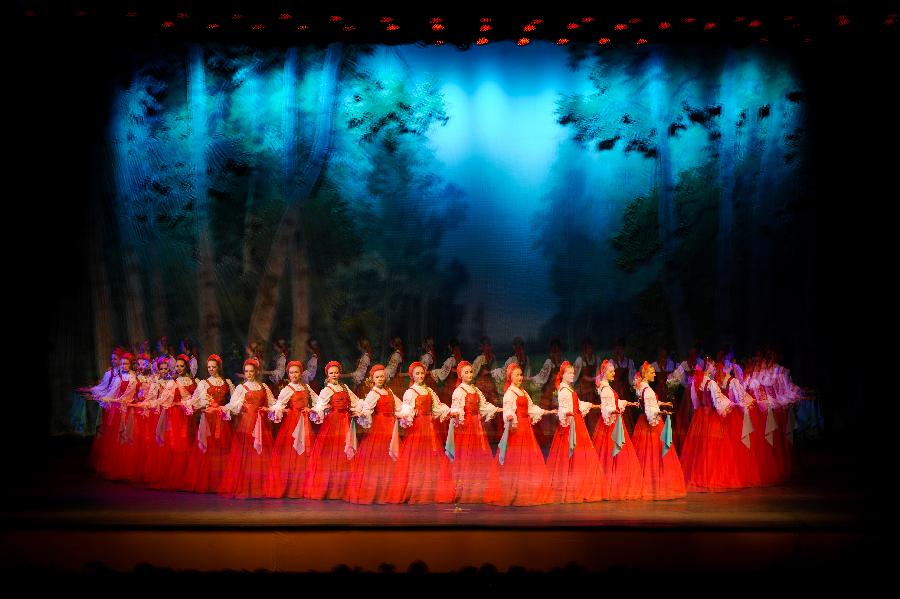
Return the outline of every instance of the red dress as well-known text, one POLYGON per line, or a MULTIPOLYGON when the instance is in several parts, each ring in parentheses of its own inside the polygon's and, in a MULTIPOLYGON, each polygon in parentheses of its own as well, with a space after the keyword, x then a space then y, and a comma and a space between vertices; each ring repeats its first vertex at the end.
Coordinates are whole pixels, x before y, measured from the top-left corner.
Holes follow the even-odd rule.
POLYGON ((309 455, 303 487, 303 497, 311 499, 343 499, 345 494, 352 464, 345 451, 347 436, 350 426, 350 398, 343 386, 339 392, 326 385, 333 393, 330 397, 330 411, 324 418, 309 455))
MULTIPOLYGON (((751 447, 759 474, 759 481, 761 485, 771 485, 780 482, 780 469, 778 465, 773 444, 770 444, 766 436, 766 430, 769 423, 769 411, 760 409, 761 404, 757 402, 749 408, 754 430, 751 436, 751 447)), ((781 430, 775 429, 773 437, 779 434, 781 430)), ((773 421, 777 422, 773 412, 772 417, 773 421)))
MULTIPOLYGON (((224 419, 222 412, 217 410, 207 412, 202 410, 196 439, 192 447, 192 454, 186 470, 184 489, 201 493, 214 493, 219 489, 228 461, 234 440, 231 422, 224 419)), ((228 404, 229 386, 225 381, 220 385, 215 385, 209 383, 206 393, 210 399, 207 408, 216 408, 228 404)))
POLYGON ((602 500, 610 497, 603 469, 585 424, 584 418, 579 408, 578 394, 572 390, 572 407, 573 417, 569 419, 569 426, 558 426, 552 442, 547 463, 550 479, 551 501, 555 503, 577 503, 602 500), (575 446, 571 457, 569 456, 571 427, 575 426, 575 446))
POLYGON ((292 392, 285 414, 282 419, 277 437, 274 444, 274 452, 277 458, 277 471, 272 471, 278 486, 278 495, 294 498, 303 497, 303 487, 309 455, 316 439, 308 418, 308 413, 310 394, 306 388, 299 391, 289 384, 292 392), (298 425, 302 422, 303 426, 298 431, 298 425), (298 454, 298 447, 303 450, 298 454))
POLYGON ((499 489, 498 470, 483 426, 480 410, 481 399, 479 393, 467 393, 463 387, 459 387, 465 394, 465 402, 463 424, 454 426, 455 455, 451 467, 456 490, 456 501, 460 503, 489 503, 496 500, 499 489), (487 494, 491 488, 493 495, 487 494))
POLYGON ((735 462, 732 442, 729 435, 726 418, 719 415, 714 406, 710 384, 710 379, 705 379, 699 389, 700 407, 694 412, 681 455, 682 465, 689 491, 702 492, 715 492, 732 490, 740 487, 741 483, 735 462))
POLYGON ((391 392, 382 394, 375 390, 380 395, 372 415, 372 423, 367 434, 361 442, 356 457, 352 462, 350 474, 344 498, 348 502, 360 504, 385 503, 390 485, 393 477, 394 461, 390 454, 390 446, 395 426, 395 398, 391 392))
MULTIPOLYGON (((105 477, 114 480, 130 481, 135 479, 137 472, 137 468, 140 464, 135 449, 135 440, 138 435, 138 428, 139 418, 136 411, 130 404, 138 401, 141 393, 141 381, 137 379, 133 396, 128 397, 125 403, 117 404, 115 423, 115 428, 110 430, 114 433, 109 440, 108 454, 104 458, 105 477)), ((124 387, 120 386, 119 397, 124 397, 127 387, 128 381, 123 381, 124 387)))
POLYGON ((196 438, 196 427, 193 415, 187 415, 181 405, 183 400, 191 398, 196 388, 196 382, 192 381, 187 385, 180 385, 176 379, 172 404, 167 408, 162 408, 159 416, 156 436, 159 446, 154 450, 155 458, 147 471, 147 481, 152 488, 175 490, 184 490, 187 470, 196 438))
POLYGON ((647 500, 667 500, 681 498, 686 496, 686 485, 683 470, 673 442, 664 456, 662 452, 663 446, 661 437, 664 422, 660 419, 654 426, 649 423, 645 413, 638 418, 632 438, 637 456, 642 466, 641 493, 639 498, 647 500))
MULTIPOLYGON (((131 437, 133 441, 129 447, 130 455, 129 460, 132 464, 131 473, 129 480, 140 483, 146 482, 147 469, 152 465, 152 460, 156 455, 156 447, 155 432, 159 415, 157 411, 149 408, 132 408, 128 411, 134 413, 130 416, 133 420, 131 437)), ((139 380, 138 401, 142 402, 147 400, 155 385, 153 380, 148 378, 145 382, 139 380)))
POLYGON ((234 436, 225 471, 218 489, 218 493, 240 498, 278 497, 280 489, 276 475, 278 461, 273 449, 273 441, 270 426, 264 410, 267 406, 267 392, 264 384, 257 390, 250 390, 244 383, 245 394, 240 416, 234 428, 234 436))
POLYGON ((495 457, 499 474, 498 488, 489 487, 486 495, 494 497, 489 503, 500 505, 537 505, 550 503, 549 476, 542 452, 535 439, 528 410, 529 402, 527 394, 523 392, 519 393, 509 388, 516 396, 516 411, 517 425, 514 429, 510 424, 504 464, 499 464, 500 454, 499 448, 495 457))
MULTIPOLYGON (((751 446, 749 447, 743 443, 742 437, 744 425, 745 414, 743 406, 734 405, 725 418, 727 423, 729 440, 731 441, 735 464, 742 487, 760 486, 760 475, 752 449, 752 433, 750 438, 751 446)), ((722 390, 726 397, 730 397, 729 392, 733 378, 729 377, 723 382, 725 386, 722 390)))
POLYGON ((433 398, 430 393, 420 394, 414 388, 410 388, 417 396, 415 402, 415 416, 402 445, 401 454, 394 467, 394 475, 385 499, 389 503, 400 503, 407 502, 411 504, 452 502, 456 494, 449 461, 444 453, 444 448, 439 440, 432 422, 432 404, 433 398))
MULTIPOLYGON (((121 404, 116 403, 107 405, 103 410, 99 429, 93 441, 90 458, 90 462, 96 473, 101 477, 112 478, 118 468, 116 461, 121 450, 120 431, 125 412, 121 404)), ((116 398, 121 398, 125 393, 131 381, 120 375, 120 382, 114 396, 116 398)))
MULTIPOLYGON (((617 412, 612 414, 610 425, 606 424, 601 416, 593 435, 593 440, 609 490, 609 500, 624 500, 639 499, 641 494, 641 483, 642 477, 641 464, 635 451, 635 447, 631 439, 623 418, 623 426, 624 444, 617 454, 613 456, 614 443, 613 436, 617 419, 622 415, 617 412)), ((614 395, 616 409, 619 409, 619 396, 615 389, 611 389, 614 395)))

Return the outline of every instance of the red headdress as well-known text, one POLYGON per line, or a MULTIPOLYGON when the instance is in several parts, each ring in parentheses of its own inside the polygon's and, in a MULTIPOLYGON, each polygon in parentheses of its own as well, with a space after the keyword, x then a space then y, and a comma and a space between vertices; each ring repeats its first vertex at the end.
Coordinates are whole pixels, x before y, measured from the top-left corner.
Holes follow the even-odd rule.
POLYGON ((570 362, 566 360, 562 362, 558 371, 555 378, 555 389, 558 390, 562 381, 562 377, 567 369, 572 366, 570 362))
POLYGON ((507 366, 506 371, 506 380, 504 389, 504 393, 508 389, 511 384, 512 380, 512 374, 515 369, 522 369, 522 366, 514 362, 512 362, 507 366))
POLYGON ((419 361, 415 361, 410 364, 408 368, 408 372, 410 379, 410 387, 412 387, 414 383, 413 372, 414 368, 420 367, 425 371, 425 367, 423 363, 419 361))
POLYGON ((459 387, 462 383, 462 369, 467 366, 471 366, 470 362, 463 360, 458 362, 456 369, 457 377, 457 382, 456 387, 459 387))

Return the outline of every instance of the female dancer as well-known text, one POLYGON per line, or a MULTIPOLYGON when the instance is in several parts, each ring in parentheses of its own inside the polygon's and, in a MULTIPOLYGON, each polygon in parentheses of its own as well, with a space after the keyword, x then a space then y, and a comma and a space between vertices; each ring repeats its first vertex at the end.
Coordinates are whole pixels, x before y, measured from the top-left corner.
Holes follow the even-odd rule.
POLYGON ((636 424, 632 438, 642 471, 640 499, 653 500, 668 500, 686 497, 686 488, 684 474, 675 448, 672 443, 671 412, 660 408, 672 408, 672 402, 659 401, 655 392, 651 385, 656 377, 655 368, 645 362, 642 366, 637 381, 637 392, 644 409, 636 424), (666 417, 664 422, 660 416, 666 417))
POLYGON ((255 357, 244 361, 244 383, 236 386, 227 404, 215 409, 221 411, 226 421, 234 416, 241 415, 234 429, 234 440, 218 490, 219 493, 239 498, 260 497, 278 497, 280 491, 277 479, 274 473, 278 471, 278 460, 274 452, 271 428, 266 416, 274 412, 275 399, 270 388, 259 380, 261 363, 255 357))
POLYGON ((390 503, 444 503, 453 501, 455 493, 450 464, 439 442, 432 420, 437 417, 445 421, 451 409, 439 401, 435 392, 425 385, 425 366, 416 360, 409 367, 408 372, 412 383, 404 394, 400 424, 408 429, 402 444, 400 456, 395 465, 393 478, 385 500, 390 503))
POLYGON ((450 425, 453 435, 448 437, 445 447, 445 453, 452 462, 452 470, 456 491, 456 501, 460 503, 488 503, 498 498, 494 496, 485 496, 489 487, 499 491, 497 467, 482 423, 491 420, 500 409, 487 401, 479 388, 473 385, 475 375, 471 364, 466 361, 460 361, 456 369, 459 382, 452 395, 452 402, 450 413, 453 417, 450 425))
POLYGON ((393 475, 394 461, 398 459, 400 454, 400 444, 397 414, 401 409, 401 401, 390 389, 385 388, 386 378, 385 366, 376 363, 369 371, 368 382, 372 387, 363 400, 359 409, 360 416, 357 421, 370 430, 361 443, 355 459, 353 460, 344 498, 347 502, 361 504, 385 503, 393 475))
POLYGON ((208 377, 199 381, 191 400, 185 404, 187 409, 193 411, 201 411, 196 440, 192 448, 192 455, 188 462, 185 477, 185 490, 203 493, 216 492, 220 485, 233 444, 233 435, 231 423, 223 420, 223 412, 218 409, 227 404, 229 398, 234 391, 234 386, 231 380, 222 378, 223 370, 222 358, 216 354, 211 354, 206 361, 208 377))
POLYGON ((311 406, 317 402, 318 396, 307 384, 302 381, 303 364, 297 360, 286 363, 288 382, 281 391, 275 403, 276 421, 280 419, 281 423, 274 447, 278 469, 275 474, 280 495, 295 498, 302 497, 303 486, 309 454, 315 438, 308 416, 311 406))
POLYGON ((503 399, 503 413, 505 428, 495 456, 495 461, 498 467, 499 479, 497 488, 489 487, 485 495, 492 498, 488 503, 500 505, 537 505, 549 503, 551 499, 548 473, 542 452, 536 441, 532 428, 544 415, 555 412, 541 409, 521 387, 525 377, 521 366, 517 363, 510 363, 506 368, 506 381, 503 399))
POLYGON ((547 464, 550 477, 551 501, 557 503, 577 503, 603 500, 609 496, 604 473, 599 459, 584 421, 584 416, 592 409, 601 406, 580 400, 574 388, 575 378, 575 368, 567 361, 563 361, 556 376, 555 386, 558 390, 558 411, 559 425, 553 439, 547 464))
POLYGON ((353 417, 359 415, 360 399, 345 385, 339 383, 341 368, 339 361, 331 361, 325 367, 326 383, 309 415, 310 420, 322 424, 310 451, 303 486, 303 497, 311 499, 343 499, 345 494, 351 468, 351 460, 355 457, 357 449, 356 427, 353 417))
POLYGON ((596 381, 598 394, 600 398, 601 418, 593 434, 593 439, 609 488, 609 499, 622 500, 639 499, 641 491, 641 466, 634 449, 623 415, 628 407, 640 407, 640 403, 623 401, 611 384, 620 371, 611 360, 604 360, 601 364, 596 381))

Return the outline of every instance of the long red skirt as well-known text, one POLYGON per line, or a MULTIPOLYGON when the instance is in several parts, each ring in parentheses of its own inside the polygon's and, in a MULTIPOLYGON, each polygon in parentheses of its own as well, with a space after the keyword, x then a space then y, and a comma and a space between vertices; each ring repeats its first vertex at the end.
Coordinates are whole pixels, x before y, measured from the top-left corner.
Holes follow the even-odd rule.
POLYGON ((231 422, 223 420, 219 411, 201 414, 201 420, 198 429, 198 438, 194 441, 185 474, 185 489, 193 492, 204 493, 215 493, 220 488, 228 463, 234 441, 234 435, 231 422), (205 452, 200 446, 199 440, 200 430, 204 428, 204 422, 208 429, 205 452))
POLYGON ((732 447, 727 428, 726 420, 711 407, 703 407, 694 412, 689 430, 684 442, 684 448, 681 453, 681 460, 689 492, 715 492, 732 490, 740 487, 741 483, 735 462, 732 447))
POLYGON ((613 456, 614 443, 612 436, 618 414, 613 417, 612 424, 606 425, 601 417, 593 434, 593 442, 608 485, 609 493, 608 498, 612 500, 628 500, 639 499, 641 495, 642 473, 641 464, 635 451, 635 447, 630 437, 627 426, 623 426, 624 444, 618 454, 613 456))
POLYGON ((455 487, 449 462, 440 443, 432 422, 432 414, 424 413, 415 416, 413 423, 402 443, 401 454, 394 466, 394 474, 385 498, 387 503, 400 503, 407 502, 411 504, 453 502, 455 495, 455 487))
POLYGON ((102 414, 99 428, 92 444, 90 459, 91 466, 100 477, 109 478, 116 455, 120 448, 119 437, 120 424, 123 413, 119 408, 119 404, 110 404, 102 409, 102 414))
POLYGON ((732 445, 735 463, 742 487, 754 487, 760 485, 760 475, 752 449, 752 434, 750 439, 751 447, 747 447, 742 440, 742 435, 744 419, 744 411, 736 407, 727 414, 726 418, 728 429, 728 435, 732 445))
POLYGON ((683 470, 673 443, 663 457, 662 453, 663 445, 660 436, 663 429, 661 424, 654 427, 650 426, 645 415, 641 415, 636 424, 632 438, 637 456, 642 466, 641 493, 641 499, 650 500, 667 500, 681 498, 686 496, 686 485, 683 470))
POLYGON ((568 427, 558 426, 553 438, 547 462, 547 467, 550 478, 550 500, 555 503, 577 503, 603 500, 610 497, 606 477, 580 411, 575 411, 573 423, 571 420, 568 427), (570 442, 569 442, 571 426, 575 426, 575 445, 571 458, 569 454, 570 442))
POLYGON ((303 497, 311 499, 343 499, 349 478, 352 462, 345 453, 346 437, 350 425, 349 414, 346 410, 334 410, 326 416, 316 437, 306 465, 306 473, 303 484, 303 497))
POLYGON ((273 475, 277 481, 278 495, 294 498, 303 497, 303 486, 310 454, 315 441, 315 435, 312 429, 312 424, 308 419, 308 414, 299 409, 289 409, 282 420, 277 437, 274 444, 274 453, 277 459, 277 470, 273 469, 273 475), (294 433, 301 418, 304 418, 304 452, 298 455, 295 445, 294 433))
POLYGON ((274 452, 270 424, 263 413, 249 410, 242 414, 234 429, 234 436, 225 471, 218 489, 218 493, 238 498, 278 497, 280 491, 277 479, 273 474, 277 469, 277 457, 274 452), (257 418, 261 418, 261 451, 257 451, 254 445, 253 433, 257 418))
MULTIPOLYGON (((179 403, 164 409, 166 414, 161 413, 158 420, 165 418, 161 426, 164 427, 162 439, 163 443, 152 451, 154 458, 146 473, 147 484, 153 488, 172 490, 184 490, 189 461, 193 456, 193 448, 196 441, 196 426, 192 426, 192 420, 195 415, 187 416, 179 403)), ((155 434, 158 442, 160 436, 155 434)))
POLYGON ((454 427, 455 459, 450 465, 456 491, 456 501, 460 503, 489 503, 496 500, 499 492, 499 473, 480 417, 476 414, 466 414, 463 425, 454 427))
POLYGON ((530 419, 526 416, 518 416, 518 426, 509 430, 507 449, 503 466, 499 464, 499 448, 494 458, 498 471, 498 487, 489 486, 486 495, 492 498, 488 503, 499 505, 512 505, 521 506, 547 504, 551 501, 549 476, 542 452, 535 439, 530 419))
POLYGON ((388 414, 380 414, 376 412, 372 417, 372 424, 368 432, 360 443, 358 452, 352 464, 344 498, 348 502, 360 504, 385 503, 394 472, 394 461, 389 452, 395 420, 395 416, 388 414))
MULTIPOLYGON (((773 446, 769 444, 765 436, 768 413, 759 410, 758 406, 754 405, 750 409, 754 431, 751 436, 751 447, 758 470, 761 485, 771 485, 779 482, 779 471, 773 446)), ((778 435, 780 431, 776 430, 773 435, 778 435)))

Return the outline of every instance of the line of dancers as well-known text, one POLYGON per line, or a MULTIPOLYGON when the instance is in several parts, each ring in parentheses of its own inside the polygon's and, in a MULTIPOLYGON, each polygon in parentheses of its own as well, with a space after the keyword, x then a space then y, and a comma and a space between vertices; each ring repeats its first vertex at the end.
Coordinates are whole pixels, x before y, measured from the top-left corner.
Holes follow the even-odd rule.
POLYGON ((338 361, 325 366, 325 384, 316 392, 309 383, 309 368, 298 361, 285 361, 286 384, 273 392, 256 357, 243 363, 242 383, 236 384, 224 376, 222 358, 212 354, 206 362, 208 377, 199 380, 192 376, 190 355, 177 355, 171 376, 168 356, 113 354, 118 363, 89 394, 103 406, 101 423, 91 451, 91 462, 98 475, 161 489, 223 494, 238 498, 265 497, 340 499, 353 503, 475 503, 517 505, 639 499, 658 500, 683 498, 688 491, 722 491, 781 482, 792 472, 792 405, 805 397, 782 366, 758 359, 741 368, 726 354, 718 361, 692 354, 677 366, 668 358, 636 368, 617 358, 603 360, 592 370, 590 356, 555 364, 553 351, 537 376, 528 377, 527 357, 517 351, 502 368, 493 369, 489 346, 471 363, 460 358, 457 347, 440 369, 421 361, 411 362, 404 377, 398 375, 403 352, 396 342, 388 365, 367 365, 364 381, 344 374, 338 361), (535 402, 523 384, 529 377, 534 385, 553 375, 552 390, 535 402), (502 373, 502 397, 493 384, 502 373), (353 389, 341 379, 351 378, 353 389))

